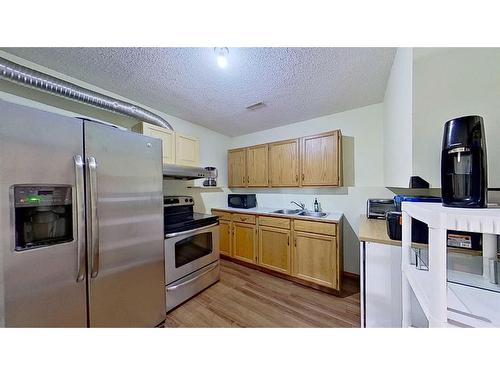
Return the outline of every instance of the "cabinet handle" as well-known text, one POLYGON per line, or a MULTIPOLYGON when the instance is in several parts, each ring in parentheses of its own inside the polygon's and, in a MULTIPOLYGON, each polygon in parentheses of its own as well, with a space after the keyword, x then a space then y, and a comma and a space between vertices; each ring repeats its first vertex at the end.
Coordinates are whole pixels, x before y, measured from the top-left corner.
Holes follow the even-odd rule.
POLYGON ((304 181, 305 177, 304 173, 302 173, 302 181, 304 181))
POLYGON ((289 247, 290 243, 290 237, 288 234, 287 239, 287 244, 289 247))
POLYGON ((251 182, 249 181, 249 177, 247 177, 247 183, 251 182))
POLYGON ((298 175, 296 173, 295 180, 298 181, 298 175))
POLYGON ((248 219, 244 217, 240 217, 241 222, 242 221, 246 221, 248 219))
POLYGON ((297 247, 297 241, 298 240, 294 239, 294 246, 297 247))

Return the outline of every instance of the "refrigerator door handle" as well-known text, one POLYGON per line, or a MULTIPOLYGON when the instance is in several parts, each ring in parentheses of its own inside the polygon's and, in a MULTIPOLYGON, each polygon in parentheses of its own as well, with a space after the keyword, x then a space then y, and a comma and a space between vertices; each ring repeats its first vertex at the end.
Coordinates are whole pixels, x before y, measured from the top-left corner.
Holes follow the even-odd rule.
POLYGON ((74 155, 75 175, 75 185, 76 207, 77 245, 77 276, 76 281, 81 283, 85 278, 85 221, 84 198, 84 163, 81 155, 74 155))
POLYGON ((94 157, 88 157, 87 162, 89 177, 89 192, 90 214, 90 256, 91 274, 91 278, 97 277, 99 270, 99 228, 98 224, 97 199, 97 163, 94 157))

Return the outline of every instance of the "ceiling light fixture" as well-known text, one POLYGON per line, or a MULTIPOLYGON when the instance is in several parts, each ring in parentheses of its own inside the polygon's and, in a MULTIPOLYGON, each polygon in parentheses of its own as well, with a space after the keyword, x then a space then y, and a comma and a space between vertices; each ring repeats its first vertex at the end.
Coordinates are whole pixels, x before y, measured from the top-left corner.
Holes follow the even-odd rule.
POLYGON ((217 59, 217 63, 219 67, 223 69, 227 67, 228 63, 228 61, 227 57, 229 53, 229 51, 227 47, 215 47, 214 50, 215 55, 216 53, 217 59))

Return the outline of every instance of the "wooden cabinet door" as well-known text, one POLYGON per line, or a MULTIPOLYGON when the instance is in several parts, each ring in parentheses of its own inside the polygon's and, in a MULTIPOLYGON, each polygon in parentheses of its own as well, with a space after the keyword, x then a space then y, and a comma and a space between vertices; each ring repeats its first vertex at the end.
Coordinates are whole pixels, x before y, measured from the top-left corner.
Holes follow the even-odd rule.
POLYGON ((290 251, 290 230, 268 227, 259 227, 259 255, 258 257, 259 265, 280 272, 287 274, 291 274, 290 260, 291 256, 290 251))
POLYGON ((234 222, 233 225, 233 244, 232 253, 233 257, 247 262, 253 263, 257 263, 256 242, 257 244, 256 235, 256 226, 251 224, 246 224, 234 222))
POLYGON ((269 176, 268 153, 268 145, 266 144, 247 148, 246 154, 247 178, 247 187, 265 187, 269 186, 269 176))
POLYGON ((162 160, 163 164, 175 164, 175 133, 171 130, 143 122, 140 122, 131 129, 134 131, 151 137, 160 139, 162 142, 162 160))
POLYGON ((199 166, 200 160, 199 141, 197 138, 191 137, 176 133, 175 136, 176 145, 175 146, 175 156, 176 164, 190 166, 199 166))
POLYGON ((291 140, 273 143, 269 144, 269 155, 270 177, 270 182, 271 186, 276 187, 299 186, 299 141, 297 140, 291 140))
POLYGON ((293 270, 292 275, 301 279, 333 288, 338 289, 338 275, 337 252, 336 237, 314 234, 310 233, 294 232, 293 265, 293 270))
POLYGON ((340 144, 341 138, 339 130, 332 132, 301 138, 301 182, 302 186, 340 186, 340 171, 341 149, 340 144))
POLYGON ((239 149, 235 150, 228 150, 228 183, 229 187, 246 187, 246 149, 239 149))
POLYGON ((219 223, 219 253, 227 256, 231 256, 231 232, 232 234, 231 222, 226 220, 220 220, 219 223))

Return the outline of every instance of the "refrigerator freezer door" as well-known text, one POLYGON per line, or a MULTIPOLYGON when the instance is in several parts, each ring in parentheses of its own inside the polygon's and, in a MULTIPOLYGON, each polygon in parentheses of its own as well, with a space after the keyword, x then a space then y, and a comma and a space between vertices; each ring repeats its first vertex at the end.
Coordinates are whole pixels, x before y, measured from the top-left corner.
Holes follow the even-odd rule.
MULTIPOLYGON (((83 155, 82 121, 41 111, 0 100, 0 325, 11 327, 85 327, 87 323, 85 265, 77 255, 85 252, 85 239, 81 223, 82 212, 77 210, 78 202, 83 207, 83 184, 77 189, 77 181, 83 182, 83 168, 76 166, 76 155, 83 155), (72 212, 64 218, 66 238, 58 244, 47 244, 31 248, 16 249, 16 234, 23 235, 33 225, 24 217, 24 226, 15 223, 20 220, 21 211, 14 208, 14 185, 18 186, 17 191, 25 194, 23 186, 64 186, 71 189, 71 205, 63 209, 72 212), (81 193, 79 202, 77 193, 81 193)), ((44 219, 57 216, 60 207, 48 212, 45 206, 31 210, 32 219, 38 218, 38 236, 43 235, 44 219)), ((50 189, 46 189, 41 196, 33 195, 30 199, 49 199, 50 189)))
POLYGON ((89 121, 85 121, 84 125, 86 162, 87 166, 87 211, 89 280, 89 318, 91 327, 152 327, 162 322, 165 318, 165 286, 164 273, 162 167, 161 144, 159 140, 89 121))

